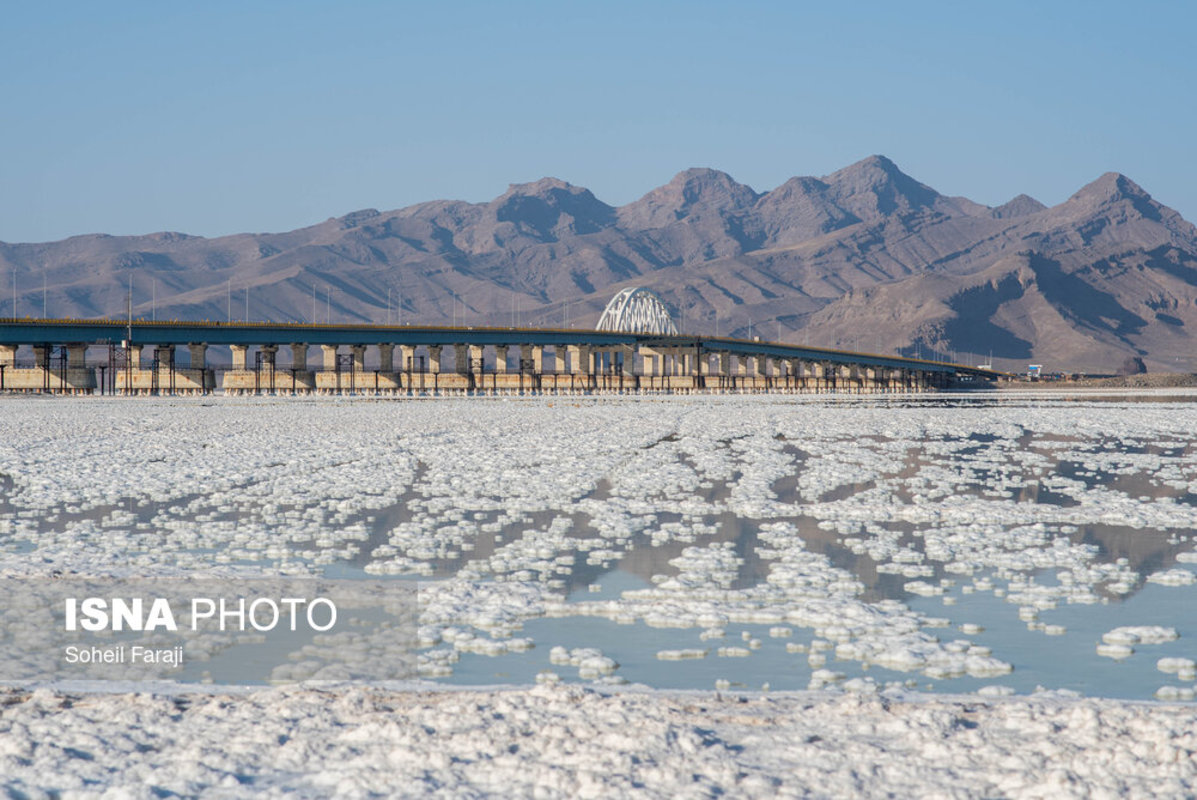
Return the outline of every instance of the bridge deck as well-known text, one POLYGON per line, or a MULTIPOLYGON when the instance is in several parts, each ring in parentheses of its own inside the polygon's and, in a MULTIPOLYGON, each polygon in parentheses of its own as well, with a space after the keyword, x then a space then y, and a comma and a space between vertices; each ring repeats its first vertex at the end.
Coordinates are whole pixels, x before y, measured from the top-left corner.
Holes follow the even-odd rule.
POLYGON ((762 341, 690 335, 669 336, 572 329, 300 324, 271 323, 167 322, 104 320, 14 319, 0 319, 0 345, 58 346, 72 344, 105 345, 122 343, 131 331, 132 343, 147 346, 174 346, 192 344, 253 346, 299 344, 340 346, 369 345, 447 346, 452 345, 561 347, 576 346, 591 347, 684 348, 693 352, 816 362, 837 365, 906 370, 986 380, 1006 377, 1003 373, 954 363, 762 341))

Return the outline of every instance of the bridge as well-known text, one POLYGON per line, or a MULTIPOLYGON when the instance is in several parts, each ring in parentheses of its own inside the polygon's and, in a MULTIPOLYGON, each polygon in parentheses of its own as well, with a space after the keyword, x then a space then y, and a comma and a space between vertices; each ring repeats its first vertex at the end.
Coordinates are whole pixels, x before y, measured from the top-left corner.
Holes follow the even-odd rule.
POLYGON ((686 334, 573 329, 192 322, 126 320, 0 319, 0 391, 45 392, 80 394, 269 393, 384 394, 654 392, 907 392, 983 386, 1006 376, 991 370, 951 363, 762 341, 686 334))

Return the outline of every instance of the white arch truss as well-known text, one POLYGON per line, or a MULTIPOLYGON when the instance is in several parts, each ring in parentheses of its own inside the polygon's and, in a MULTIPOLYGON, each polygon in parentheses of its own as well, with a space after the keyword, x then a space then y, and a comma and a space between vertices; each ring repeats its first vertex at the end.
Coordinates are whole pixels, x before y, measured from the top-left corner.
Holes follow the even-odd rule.
POLYGON ((596 330, 648 334, 677 335, 679 332, 665 304, 657 294, 646 288, 629 287, 622 290, 608 303, 596 326, 596 330))

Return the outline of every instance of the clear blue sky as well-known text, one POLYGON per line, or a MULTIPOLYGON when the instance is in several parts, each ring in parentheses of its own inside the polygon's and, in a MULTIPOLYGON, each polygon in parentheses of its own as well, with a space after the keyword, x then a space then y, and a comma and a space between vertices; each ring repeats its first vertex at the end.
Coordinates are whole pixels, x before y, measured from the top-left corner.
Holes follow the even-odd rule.
POLYGON ((577 2, 540 3, 78 2, 5 4, 0 41, 0 241, 44 241, 92 231, 125 234, 175 230, 204 235, 291 229, 368 206, 386 210, 440 197, 487 201, 515 183, 552 175, 589 188, 610 204, 629 202, 689 166, 719 167, 762 192, 795 175, 821 175, 877 152, 936 189, 995 206, 1022 191, 1052 205, 1107 170, 1123 171, 1191 221, 1197 220, 1194 149, 1197 138, 1197 57, 1192 53, 1197 4, 1186 2, 821 3, 577 2))

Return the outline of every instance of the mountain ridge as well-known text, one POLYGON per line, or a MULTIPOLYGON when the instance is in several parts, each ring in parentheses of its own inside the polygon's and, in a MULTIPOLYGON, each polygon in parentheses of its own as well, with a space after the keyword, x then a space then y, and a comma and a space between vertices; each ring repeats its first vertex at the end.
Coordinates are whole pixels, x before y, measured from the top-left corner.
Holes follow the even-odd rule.
MULTIPOLYGON (((942 194, 902 172, 892 160, 875 154, 822 177, 797 176, 761 193, 724 172, 706 167, 681 170, 670 181, 621 206, 609 205, 581 186, 553 177, 512 185, 488 202, 434 200, 394 210, 361 209, 292 231, 203 238, 173 231, 127 237, 88 233, 49 243, 0 244, 0 268, 17 276, 19 316, 40 313, 42 276, 48 283, 47 312, 59 316, 115 316, 123 313, 129 278, 133 277, 135 313, 162 318, 241 318, 247 290, 253 320, 442 323, 465 319, 471 324, 593 325, 607 299, 628 284, 659 290, 689 331, 747 336, 748 328, 790 341, 852 348, 871 336, 892 352, 950 357, 966 351, 1013 369, 1031 359, 1067 370, 1109 372, 1131 357, 1154 369, 1197 369, 1189 359, 1197 324, 1197 229, 1124 174, 1106 172, 1051 208, 1023 194, 995 208, 942 194)), ((12 309, 0 296, 0 314, 12 309)))

